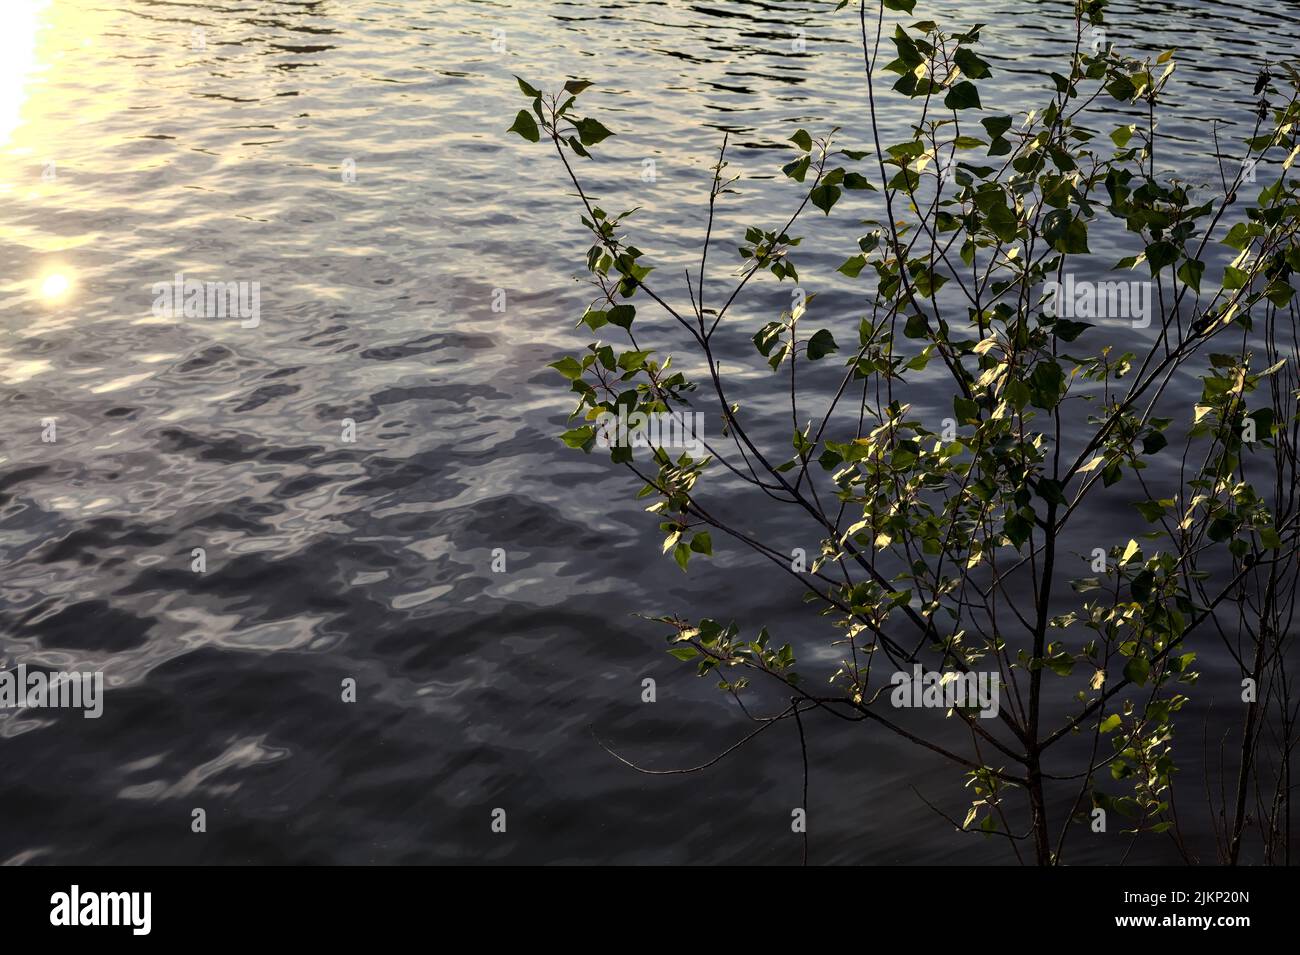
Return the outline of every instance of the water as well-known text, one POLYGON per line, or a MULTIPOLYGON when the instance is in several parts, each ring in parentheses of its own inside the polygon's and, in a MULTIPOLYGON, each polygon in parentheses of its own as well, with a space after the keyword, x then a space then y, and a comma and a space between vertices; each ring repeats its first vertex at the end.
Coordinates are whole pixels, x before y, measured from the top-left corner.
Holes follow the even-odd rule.
MULTIPOLYGON (((511 73, 550 87, 575 74, 595 80, 590 104, 617 134, 582 174, 611 209, 641 205, 639 244, 670 277, 699 245, 710 167, 725 130, 739 182, 719 212, 711 302, 724 294, 733 235, 785 216, 793 191, 775 175, 790 131, 844 125, 843 145, 867 143, 856 16, 816 2, 334 2, 209 4, 27 0, 11 5, 0 70, 0 295, 6 332, 0 343, 0 610, 3 664, 105 670, 110 688, 101 720, 55 711, 0 712, 0 861, 69 863, 798 862, 789 809, 802 803, 798 735, 783 723, 704 774, 646 777, 616 762, 596 740, 657 769, 701 764, 750 730, 714 687, 663 654, 662 631, 632 614, 676 612, 772 624, 813 658, 827 642, 779 574, 730 548, 688 577, 657 555, 657 536, 620 473, 557 444, 570 404, 544 364, 587 340, 571 328, 587 298, 575 279, 587 243, 555 157, 504 132, 522 101, 511 73), (204 280, 260 282, 261 323, 154 317, 152 286, 179 273, 204 280), (490 832, 492 809, 508 811, 508 833, 490 832), (642 679, 657 680, 658 703, 640 702, 642 679), (57 418, 57 443, 41 443, 42 419, 57 418), (504 549, 509 573, 491 573, 493 548, 504 549), (207 811, 207 833, 191 833, 193 809, 207 811), (206 549, 207 573, 190 571, 196 547, 206 549), (657 182, 642 183, 643 159, 655 159, 657 182), (356 680, 358 703, 341 702, 346 679, 356 680), (344 418, 356 423, 356 442, 340 441, 344 418)), ((892 863, 1008 861, 1005 844, 952 833, 917 793, 961 816, 960 774, 876 731, 810 723, 812 861, 892 863)), ((1114 3, 1109 38, 1134 53, 1180 47, 1178 101, 1163 130, 1175 145, 1164 164, 1187 179, 1214 175, 1208 123, 1224 119, 1223 137, 1241 136, 1258 67, 1295 53, 1300 3, 1114 3)), ((983 39, 1005 107, 1044 103, 1042 65, 1068 47, 1068 2, 920 4, 916 13, 952 24, 988 21, 983 39)), ((810 227, 816 249, 799 258, 804 283, 852 313, 853 286, 834 275, 870 207, 862 202, 810 227)), ((736 309, 736 343, 779 312, 789 291, 764 282, 736 309)), ((1077 843, 1079 861, 1115 859, 1118 835, 1104 845, 1077 843)), ((1132 859, 1170 859, 1154 839, 1132 859)), ((782 530, 815 548, 807 527, 782 530)))

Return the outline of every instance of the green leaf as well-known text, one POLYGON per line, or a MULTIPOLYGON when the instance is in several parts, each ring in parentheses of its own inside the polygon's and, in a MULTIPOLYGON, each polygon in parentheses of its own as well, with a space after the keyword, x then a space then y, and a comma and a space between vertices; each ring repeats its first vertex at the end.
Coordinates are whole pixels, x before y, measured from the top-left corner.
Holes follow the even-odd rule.
POLYGON ((996 138, 1000 137, 1012 127, 1013 123, 1012 117, 1008 116, 982 118, 981 123, 991 138, 996 138))
POLYGON ((889 153, 891 157, 901 164, 920 157, 926 152, 925 144, 919 140, 910 140, 887 147, 885 151, 889 153))
POLYGON ((830 211, 842 193, 838 186, 822 184, 815 187, 809 195, 814 205, 828 215, 830 211))
POLYGON ((531 98, 534 98, 541 95, 540 90, 533 87, 518 76, 514 75, 518 84, 523 93, 531 98))
POLYGON ((1125 678, 1139 686, 1144 686, 1149 676, 1150 670, 1150 663, 1144 657, 1135 654, 1128 662, 1123 670, 1125 678))
POLYGON ((764 356, 770 355, 772 350, 779 342, 786 326, 780 322, 770 322, 765 325, 752 337, 757 349, 764 356))
POLYGON ((639 370, 645 367, 646 358, 654 352, 648 348, 647 350, 631 350, 619 356, 617 364, 618 368, 625 371, 632 371, 639 370))
POLYGON ((1052 325, 1052 333, 1059 339, 1066 342, 1073 342, 1084 330, 1094 326, 1090 323, 1058 318, 1052 325))
POLYGON ((1126 102, 1132 99, 1137 89, 1129 78, 1121 75, 1116 77, 1105 87, 1112 97, 1116 100, 1126 102))
POLYGON ((585 426, 570 430, 561 434, 560 438, 568 447, 589 450, 589 445, 594 445, 595 429, 589 426, 585 426))
POLYGON ((1146 435, 1143 441, 1143 454, 1153 454, 1163 449, 1168 444, 1168 440, 1162 432, 1154 431, 1146 435))
POLYGON ((1201 290, 1201 279, 1205 270, 1205 264, 1199 260, 1187 259, 1177 271, 1177 277, 1199 294, 1201 290))
POLYGON ((1223 288, 1227 290, 1237 290, 1243 288, 1246 284, 1249 277, 1247 272, 1241 269, 1231 266, 1226 266, 1223 281, 1223 288))
POLYGON ((866 255, 854 255, 847 260, 836 270, 839 272, 851 278, 857 278, 866 264, 866 255))
POLYGON ((1019 227, 1019 222, 1015 212, 1008 207, 1002 200, 989 209, 986 218, 986 223, 991 231, 1004 243, 1010 243, 1015 241, 1019 227))
POLYGON ((1042 477, 1038 482, 1037 491, 1042 498, 1052 504, 1063 505, 1068 503, 1061 483, 1056 480, 1042 477))
POLYGON ((782 343, 772 354, 767 361, 770 367, 775 371, 790 352, 792 346, 788 343, 782 343))
POLYGON ((1105 735, 1120 727, 1122 722, 1121 717, 1117 714, 1112 714, 1100 723, 1099 731, 1105 735))
POLYGON ((917 291, 922 297, 931 298, 950 279, 946 276, 928 269, 918 273, 913 279, 913 283, 917 291))
POLYGON ((987 78, 991 75, 988 63, 977 56, 970 49, 963 47, 958 49, 953 61, 961 68, 963 74, 973 79, 987 78))
POLYGON ((1089 253, 1086 224, 1082 218, 1075 218, 1070 209, 1054 209, 1045 216, 1043 222, 1043 235, 1056 251, 1073 254, 1084 254, 1089 253))
POLYGON ((1146 256, 1153 276, 1157 275, 1160 270, 1174 262, 1178 256, 1178 248, 1170 242, 1162 240, 1153 243, 1146 248, 1146 256))
POLYGON ((625 329, 630 328, 635 316, 635 308, 628 304, 619 304, 614 306, 606 312, 606 319, 608 323, 612 324, 625 329))
POLYGON ((547 366, 553 368, 569 380, 576 380, 581 377, 583 370, 582 366, 576 359, 571 356, 568 356, 558 361, 551 363, 547 366))
POLYGON ((913 12, 916 0, 884 0, 884 6, 888 9, 899 11, 909 14, 913 12))
POLYGON ((1029 539, 1033 529, 1033 524, 1025 517, 1019 513, 1015 513, 1005 522, 1004 531, 1011 543, 1018 549, 1029 539))
POLYGON ((929 333, 928 323, 926 318, 922 315, 918 314, 912 314, 906 319, 904 330, 904 334, 907 338, 914 339, 918 339, 927 337, 929 333))
POLYGON ((795 143, 803 152, 809 152, 812 148, 813 143, 810 134, 802 128, 790 137, 790 141, 795 143))
POLYGON ((1232 536, 1236 528, 1236 524, 1235 520, 1229 517, 1218 517, 1211 521, 1210 525, 1207 531, 1207 536, 1213 541, 1217 543, 1228 539, 1232 536))
POLYGON ((516 133, 529 142, 538 142, 540 138, 539 129, 531 113, 525 110, 520 110, 517 115, 513 124, 507 131, 516 133))
POLYGON ((809 360, 818 360, 837 351, 838 347, 832 335, 828 330, 822 329, 815 333, 807 344, 807 356, 809 360))
POLYGON ((596 145, 613 134, 598 121, 592 118, 584 118, 576 122, 579 137, 583 145, 587 146, 596 145))
POLYGON ((1136 130, 1135 124, 1119 127, 1110 134, 1110 138, 1119 149, 1124 149, 1128 144, 1136 130))
POLYGON ((1054 409, 1059 402, 1061 390, 1064 383, 1064 374, 1059 364, 1054 361, 1041 361, 1034 367, 1028 383, 1030 388, 1031 402, 1034 406, 1047 410, 1054 409))
POLYGON ((1279 278, 1270 283, 1265 291, 1265 295, 1273 305, 1280 309, 1286 307, 1294 295, 1294 288, 1284 279, 1279 278))
POLYGON ((591 81, 571 80, 564 84, 565 91, 575 96, 579 94, 591 86, 591 81))
POLYGON ((710 534, 706 531, 701 531, 694 535, 690 543, 690 550, 694 552, 703 554, 707 556, 712 556, 712 547, 710 534))
POLYGON ((944 106, 953 110, 961 110, 971 108, 982 108, 978 90, 972 82, 962 81, 952 87, 944 98, 944 106))
POLYGON ((1237 222, 1228 232, 1222 242, 1227 245, 1240 251, 1244 250, 1252 243, 1254 234, 1251 230, 1251 226, 1244 222, 1237 222))
POLYGON ((978 419, 979 411, 979 406, 976 401, 959 397, 954 397, 953 403, 954 411, 959 423, 969 423, 978 419))
POLYGON ((1067 654, 1062 653, 1044 660, 1045 667, 1051 670, 1058 676, 1069 676, 1073 668, 1075 663, 1074 659, 1067 654))
POLYGON ((689 661, 700 655, 699 652, 695 647, 689 646, 684 646, 668 650, 667 652, 682 661, 689 661))
POLYGON ((806 155, 798 159, 793 161, 782 167, 782 171, 786 176, 799 182, 803 182, 810 165, 810 157, 806 155))
POLYGON ((1167 512, 1165 507, 1157 501, 1151 500, 1140 502, 1134 502, 1133 505, 1149 523, 1154 523, 1162 518, 1167 512))
POLYGON ((690 559, 691 549, 686 543, 677 543, 673 549, 673 557, 678 566, 683 572, 687 572, 688 564, 690 559))

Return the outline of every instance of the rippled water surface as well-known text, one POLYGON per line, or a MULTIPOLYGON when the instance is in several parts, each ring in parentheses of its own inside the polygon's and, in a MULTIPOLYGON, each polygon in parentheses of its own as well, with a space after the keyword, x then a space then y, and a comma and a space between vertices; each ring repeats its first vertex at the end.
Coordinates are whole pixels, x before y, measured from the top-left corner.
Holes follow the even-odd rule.
MULTIPOLYGON (((10 0, 0 63, 0 614, 3 664, 105 670, 110 688, 101 720, 57 711, 0 711, 0 859, 12 862, 798 862, 788 811, 802 799, 797 734, 784 724, 703 775, 644 777, 609 757, 595 737, 651 767, 699 764, 749 730, 715 689, 663 654, 661 631, 632 614, 674 611, 783 625, 813 652, 824 644, 780 574, 732 551, 687 577, 658 555, 657 534, 620 473, 557 444, 570 403, 543 365, 584 340, 571 328, 586 298, 575 278, 586 246, 571 193, 552 157, 503 132, 522 103, 512 73, 550 87, 575 74, 595 80, 590 106, 616 134, 584 176, 610 207, 642 206, 640 244, 671 275, 700 240, 710 165, 725 130, 738 183, 721 209, 715 234, 731 237, 789 213, 792 191, 774 176, 792 129, 841 126, 844 145, 865 145, 868 134, 856 17, 827 3, 730 0, 590 3, 447 0, 186 3, 143 0, 10 0), (152 286, 176 276, 260 283, 260 323, 154 317, 152 286), (193 808, 207 810, 207 834, 189 832, 193 808), (508 810, 508 833, 489 831, 495 807, 508 810), (657 680, 658 703, 640 702, 644 678, 657 680), (492 573, 493 548, 505 550, 507 573, 492 573), (340 701, 347 678, 356 680, 358 703, 340 701), (56 418, 57 442, 41 442, 46 418, 56 418), (355 422, 356 442, 341 441, 344 418, 355 422), (208 571, 190 570, 201 546, 208 571)), ((810 740, 813 862, 1006 861, 1005 847, 950 832, 910 787, 961 815, 958 773, 868 729, 818 724, 810 740)), ((1296 53, 1300 3, 1113 2, 1108 38, 1135 53, 1180 48, 1179 101, 1165 122, 1171 173, 1209 180, 1215 163, 1209 124, 1239 138, 1259 66, 1296 53)), ((956 25, 980 21, 1002 108, 1023 110, 1046 102, 1043 68, 1071 42, 1068 1, 921 3, 916 13, 956 25)), ((800 260, 803 284, 852 313, 853 288, 834 273, 870 205, 811 227, 824 241, 800 260)), ((778 313, 788 289, 761 282, 737 312, 737 342, 778 313)), ((723 267, 705 295, 722 295, 723 267)))

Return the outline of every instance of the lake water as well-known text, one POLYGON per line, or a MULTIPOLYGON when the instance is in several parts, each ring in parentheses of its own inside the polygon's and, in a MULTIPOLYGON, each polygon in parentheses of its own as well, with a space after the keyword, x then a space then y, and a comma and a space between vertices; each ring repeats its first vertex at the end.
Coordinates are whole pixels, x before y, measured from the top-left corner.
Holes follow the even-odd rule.
MULTIPOLYGON (((730 548, 687 576, 658 554, 659 536, 621 472, 558 444, 570 403, 545 364, 588 340, 572 328, 587 297, 576 279, 588 243, 555 157, 504 132, 522 101, 512 73, 549 88, 576 74, 595 81, 588 106, 617 134, 583 175, 611 210, 639 206, 637 241, 667 277, 679 273, 701 237, 710 166, 725 130, 739 182, 719 212, 712 302, 723 294, 733 237, 789 214, 793 190, 777 173, 792 129, 843 126, 843 145, 865 147, 868 133, 856 14, 830 3, 363 0, 288 3, 8 2, 0 72, 0 381, 0 664, 104 670, 109 686, 102 719, 51 710, 0 713, 0 861, 81 863, 798 862, 789 811, 802 803, 798 734, 784 723, 704 774, 647 777, 613 760, 596 740, 657 769, 700 764, 751 728, 713 686, 664 654, 662 630, 632 614, 674 612, 767 624, 814 660, 828 642, 783 575, 730 548), (176 277, 259 283, 260 322, 157 317, 153 287, 176 277), (657 703, 641 702, 642 679, 657 680, 657 703), (493 809, 507 810, 507 833, 490 831, 493 809), (207 833, 190 832, 194 809, 206 810, 207 833), (343 681, 355 680, 357 703, 342 702, 343 681), (57 441, 41 441, 47 418, 56 418, 57 441), (495 548, 505 551, 506 573, 492 573, 495 548)), ((1008 862, 1005 843, 951 832, 917 794, 962 816, 961 774, 877 731, 810 719, 812 862, 1008 862)), ((1214 178, 1213 120, 1226 140, 1243 136, 1258 68, 1297 54, 1300 2, 1113 2, 1107 38, 1134 54, 1179 48, 1180 67, 1161 165, 1188 180, 1214 178)), ((915 13, 955 26, 981 21, 1001 107, 1022 110, 1046 103, 1046 75, 1072 42, 1068 1, 922 3, 915 13)), ((873 208, 860 198, 809 226, 801 281, 855 329, 853 285, 834 273, 873 208)), ((737 344, 781 311, 790 287, 761 282, 735 311, 737 344)), ((1119 834, 1075 845, 1075 861, 1114 860, 1119 834)), ((1130 861, 1173 860, 1171 847, 1148 839, 1130 861)), ((1197 779, 1200 734, 1191 730, 1183 756, 1197 779)), ((910 114, 891 93, 884 121, 896 128, 910 114)), ((789 523, 778 532, 816 548, 810 529, 789 523)), ((758 525, 759 514, 737 503, 739 520, 758 525)))

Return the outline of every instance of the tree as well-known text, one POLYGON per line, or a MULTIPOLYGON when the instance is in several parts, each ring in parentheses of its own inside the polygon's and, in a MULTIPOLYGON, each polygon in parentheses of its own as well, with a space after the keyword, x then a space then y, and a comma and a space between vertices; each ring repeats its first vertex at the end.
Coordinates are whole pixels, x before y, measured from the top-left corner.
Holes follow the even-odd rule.
POLYGON ((592 243, 585 259, 595 297, 580 322, 603 338, 552 364, 578 399, 564 443, 589 453, 598 449, 637 476, 670 553, 684 571, 722 538, 786 569, 836 630, 843 657, 833 675, 804 672, 792 645, 730 622, 663 615, 671 652, 740 700, 751 678, 778 682, 790 703, 758 729, 814 713, 883 726, 964 770, 973 802, 958 828, 1003 837, 1017 857, 1049 865, 1063 860, 1070 835, 1115 812, 1134 833, 1165 834, 1189 862, 1200 858, 1186 842, 1175 806, 1174 725, 1197 681, 1197 649, 1217 638, 1242 675, 1235 791, 1211 814, 1221 862, 1237 863, 1252 825, 1265 861, 1290 861, 1290 754, 1297 740, 1287 664, 1297 579, 1297 337, 1293 274, 1300 265, 1300 196, 1295 175, 1300 72, 1259 76, 1253 131, 1236 161, 1221 156, 1218 188, 1192 186, 1157 171, 1158 115, 1175 69, 1174 50, 1139 61, 1104 44, 1102 0, 1076 3, 1073 51, 1043 107, 1017 115, 988 114, 979 94, 993 67, 977 54, 981 27, 952 34, 931 21, 887 26, 915 0, 860 1, 856 8, 872 127, 866 149, 838 148, 833 137, 796 130, 784 175, 800 188, 798 205, 783 226, 745 231, 737 281, 717 307, 705 303, 716 206, 730 186, 725 138, 713 169, 707 225, 694 278, 686 273, 687 308, 674 303, 627 234, 629 211, 612 217, 590 198, 574 168, 613 133, 597 119, 576 114, 587 80, 550 95, 519 79, 530 104, 510 128, 531 143, 549 140, 578 192, 592 243), (863 285, 863 314, 814 322, 815 296, 796 293, 790 310, 754 331, 732 320, 734 303, 761 274, 798 286, 796 228, 816 209, 829 216, 849 191, 865 195, 877 217, 838 270, 863 285), (789 399, 790 447, 761 446, 716 356, 719 336, 752 335, 753 361, 789 399), (743 485, 758 503, 799 511, 822 536, 820 553, 806 563, 730 521, 708 489, 718 478, 743 485), (891 710, 911 695, 967 726, 969 753, 903 728, 891 710), (637 322, 667 321, 706 371, 698 383, 637 341, 637 322), (723 435, 682 454, 650 433, 650 422, 685 428, 698 408, 714 407, 723 435), (886 75, 917 110, 910 137, 884 145, 876 100, 886 75), (916 380, 932 365, 950 379, 953 411, 944 422, 923 421, 910 400, 935 386, 916 380), (1132 506, 1139 532, 1112 533, 1095 515, 1118 500, 1132 506), (1112 266, 1091 251, 1090 237, 1121 234, 1133 252, 1112 266), (1106 544, 1072 557, 1066 529, 1083 526, 1106 544), (1189 409, 1177 401, 1178 384, 1199 371, 1201 400, 1189 409), (1277 177, 1254 186, 1255 170, 1277 177))

